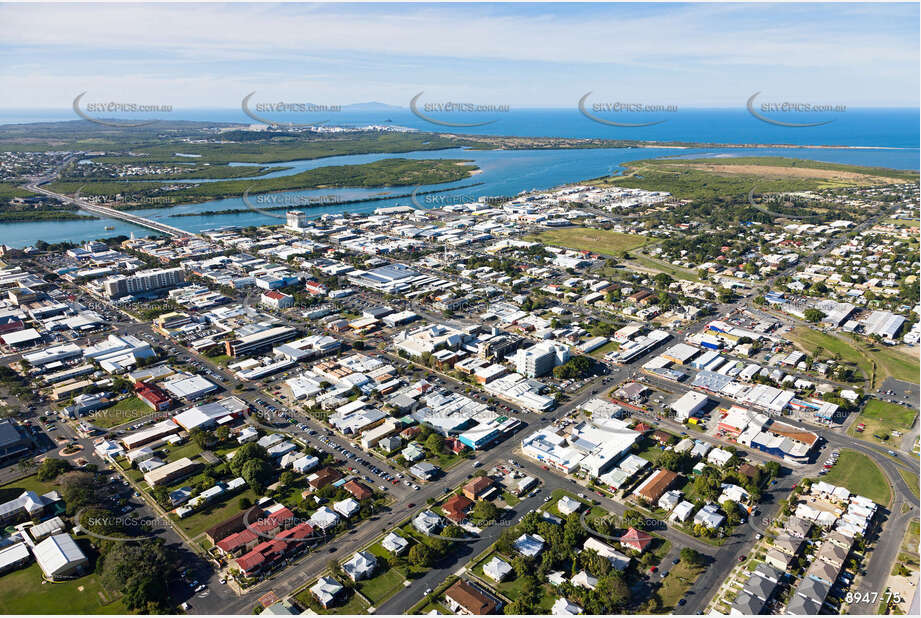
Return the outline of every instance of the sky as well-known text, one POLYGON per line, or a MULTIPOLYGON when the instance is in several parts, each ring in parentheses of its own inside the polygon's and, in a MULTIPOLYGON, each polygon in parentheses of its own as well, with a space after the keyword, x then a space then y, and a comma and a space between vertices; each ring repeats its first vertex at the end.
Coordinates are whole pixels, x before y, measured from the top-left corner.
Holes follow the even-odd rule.
POLYGON ((260 100, 342 105, 373 100, 406 108, 413 96, 424 90, 426 99, 541 108, 570 107, 589 90, 593 99, 688 107, 740 107, 756 90, 773 100, 793 100, 852 107, 919 107, 919 4, 868 4, 401 4, 168 4, 98 5, 76 4, 0 4, 0 109, 69 108, 75 96, 85 91, 95 100, 192 108, 239 108, 243 96, 256 90, 260 100))

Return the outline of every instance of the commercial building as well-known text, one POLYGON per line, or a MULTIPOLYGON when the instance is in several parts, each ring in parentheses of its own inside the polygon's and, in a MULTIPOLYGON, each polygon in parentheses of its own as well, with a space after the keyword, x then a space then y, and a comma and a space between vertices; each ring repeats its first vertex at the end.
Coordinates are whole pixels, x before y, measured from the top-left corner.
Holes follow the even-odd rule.
POLYGON ((526 349, 519 349, 514 356, 517 373, 529 378, 539 377, 547 374, 555 367, 566 363, 569 359, 570 355, 568 346, 550 342, 543 342, 526 349))
POLYGON ((28 452, 32 448, 32 443, 19 429, 11 420, 2 420, 0 423, 0 462, 8 461, 21 456, 28 452))
POLYGON ((704 408, 708 402, 708 398, 703 394, 693 391, 688 391, 669 406, 675 412, 677 420, 684 421, 693 416, 704 408))
POLYGON ((110 277, 103 281, 104 290, 107 296, 114 299, 126 296, 175 287, 185 281, 185 274, 183 268, 157 269, 138 272, 130 276, 118 275, 110 277))
POLYGON ((190 401, 200 399, 218 390, 217 385, 200 375, 179 374, 162 384, 162 388, 172 394, 175 398, 190 401))
POLYGON ((180 459, 164 465, 149 472, 144 475, 144 479, 150 487, 167 484, 190 475, 196 472, 201 468, 201 464, 193 461, 186 456, 180 459))
POLYGON ((234 357, 251 354, 265 350, 276 344, 289 340, 297 335, 297 330, 293 328, 284 326, 278 326, 269 328, 231 340, 225 341, 225 350, 228 355, 234 357))

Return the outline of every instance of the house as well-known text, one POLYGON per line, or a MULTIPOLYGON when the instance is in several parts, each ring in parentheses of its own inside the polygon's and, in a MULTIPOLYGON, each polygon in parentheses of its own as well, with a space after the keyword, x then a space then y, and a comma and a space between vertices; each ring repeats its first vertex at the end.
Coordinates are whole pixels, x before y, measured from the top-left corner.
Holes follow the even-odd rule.
POLYGON ((567 515, 578 512, 584 507, 584 504, 580 501, 564 495, 557 501, 557 510, 563 515, 567 515))
POLYGON ((765 554, 764 562, 780 570, 786 571, 793 557, 775 548, 770 548, 765 554))
POLYGON ((551 615, 578 615, 582 613, 582 608, 575 604, 570 602, 564 597, 559 597, 554 603, 551 609, 551 615))
POLYGON ((732 452, 719 448, 714 448, 707 454, 707 461, 713 465, 721 467, 725 467, 733 456, 732 452))
POLYGON ((830 586, 834 584, 841 570, 828 563, 821 560, 814 560, 804 574, 804 578, 810 578, 824 583, 830 586))
POLYGON ((353 555, 351 559, 342 564, 343 571, 355 582, 362 580, 371 578, 377 567, 377 560, 375 556, 369 552, 361 551, 353 555))
POLYGON ((331 577, 326 576, 320 578, 310 589, 311 593, 324 608, 328 608, 334 604, 337 598, 344 588, 338 581, 331 577))
POLYGON ((514 543, 515 549, 524 556, 533 558, 540 554, 544 547, 545 541, 540 535, 534 534, 522 534, 514 543))
POLYGON ((477 500, 482 496, 487 493, 489 489, 493 487, 493 480, 486 476, 478 476, 471 480, 463 486, 462 490, 464 495, 471 500, 477 500))
POLYGON ((353 479, 346 482, 342 487, 351 494, 357 500, 361 501, 373 497, 373 491, 364 484, 359 481, 353 479))
POLYGON ((691 515, 694 509, 694 505, 691 502, 683 501, 676 505, 670 517, 673 521, 682 522, 686 521, 691 515))
POLYGON ((342 473, 331 467, 325 467, 308 477, 308 481, 311 487, 315 490, 320 489, 343 478, 342 473))
POLYGON ((340 519, 338 514, 325 506, 321 506, 309 519, 309 523, 316 528, 319 528, 325 531, 334 527, 339 523, 340 519))
POLYGON ((810 521, 794 516, 789 516, 784 525, 784 532, 793 538, 804 539, 808 536, 812 528, 812 524, 810 521))
POLYGON ((410 474, 421 480, 432 480, 440 472, 440 468, 428 462, 419 462, 411 467, 409 470, 410 474))
POLYGON ((572 585, 593 590, 595 589, 598 583, 598 579, 583 570, 571 578, 570 582, 572 585))
POLYGON ((677 473, 664 469, 660 469, 651 475, 632 492, 634 497, 655 505, 664 493, 678 477, 677 473))
POLYGON ((604 543, 593 537, 589 537, 583 544, 583 550, 590 550, 595 552, 600 556, 607 558, 615 570, 622 571, 628 567, 630 563, 630 558, 619 552, 612 547, 604 543))
POLYGON ((630 527, 621 538, 620 541, 621 546, 629 548, 642 553, 652 541, 652 536, 643 531, 630 527))
POLYGON ((436 533, 442 528, 443 524, 442 519, 436 514, 431 511, 426 509, 417 514, 412 523, 416 529, 425 534, 432 534, 436 533))
POLYGON ((401 456, 406 462, 413 463, 423 458, 425 454, 421 446, 414 442, 413 442, 401 451, 401 456))
POLYGON ((464 495, 453 495, 442 504, 442 510, 447 518, 456 523, 462 522, 466 517, 466 513, 475 503, 464 495))
POLYGON ((349 518, 360 511, 360 504, 353 498, 348 498, 333 504, 333 510, 340 514, 344 517, 349 518))
POLYGON ((725 521, 725 517, 719 511, 719 507, 714 504, 707 504, 698 511, 694 518, 694 524, 700 524, 712 529, 716 529, 725 521))
POLYGON ((470 615, 487 615, 495 613, 499 607, 499 603, 494 597, 475 585, 461 578, 445 591, 445 598, 450 610, 456 613, 470 615))
POLYGON ((381 542, 382 547, 395 555, 401 555, 410 545, 409 541, 401 536, 391 531, 381 542))
POLYGON ((496 556, 493 556, 491 560, 483 567, 484 574, 498 583, 502 582, 513 570, 510 565, 496 556))
POLYGON ((673 439, 673 436, 670 434, 661 430, 657 430, 653 432, 648 436, 659 444, 665 446, 669 444, 673 439))
POLYGON ((730 615, 742 615, 751 616, 761 614, 765 604, 764 601, 748 593, 743 590, 737 594, 730 608, 730 615))
POLYGON ((319 459, 314 456, 306 456, 306 455, 296 459, 292 464, 292 469, 296 472, 303 474, 307 473, 319 466, 319 459))
POLYGON ((682 492, 675 490, 670 490, 663 495, 658 502, 658 506, 668 511, 672 510, 682 499, 682 492))

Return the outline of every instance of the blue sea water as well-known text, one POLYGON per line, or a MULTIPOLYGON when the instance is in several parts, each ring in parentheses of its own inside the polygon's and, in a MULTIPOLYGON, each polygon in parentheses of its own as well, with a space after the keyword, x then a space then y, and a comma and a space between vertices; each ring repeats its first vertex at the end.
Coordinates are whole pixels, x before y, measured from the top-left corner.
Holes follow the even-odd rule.
MULTIPOLYGON (((743 110, 695 110, 665 114, 669 121, 652 127, 625 129, 595 123, 573 110, 512 110, 489 126, 453 130, 449 132, 522 136, 616 138, 663 141, 684 141, 750 144, 756 143, 845 146, 841 148, 718 148, 680 149, 665 147, 565 150, 472 151, 459 149, 387 154, 354 155, 278 163, 290 169, 266 175, 272 177, 330 165, 365 163, 391 157, 464 159, 473 161, 482 171, 466 180, 422 187, 415 204, 430 207, 473 200, 480 196, 514 195, 523 191, 540 190, 620 172, 625 162, 655 157, 782 156, 849 164, 919 170, 919 110, 854 110, 834 115, 832 124, 809 128, 784 128, 759 121, 743 110), (457 190, 424 195, 425 191, 452 187, 457 190)), ((0 225, 0 242, 21 248, 42 239, 48 242, 79 241, 120 234, 146 235, 150 231, 121 221, 99 220, 88 221, 17 223, 0 225)), ((253 211, 230 215, 174 216, 181 213, 247 208, 248 204, 238 197, 160 209, 132 211, 193 232, 230 225, 262 225, 280 222, 281 210, 274 216, 253 211)), ((274 193, 272 201, 261 205, 368 199, 411 193, 413 187, 378 187, 274 193)), ((429 131, 448 132, 446 128, 433 125, 402 109, 370 112, 340 112, 334 123, 347 127, 386 123, 429 131)), ((311 216, 342 212, 369 212, 382 207, 414 204, 406 197, 341 205, 313 205, 307 209, 311 216)), ((183 120, 250 122, 243 112, 227 110, 202 110, 182 114, 183 120)), ((40 116, 0 111, 0 123, 69 120, 68 114, 40 116)), ((461 114, 449 114, 451 121, 470 121, 461 114)), ((285 117, 285 121, 300 122, 294 117, 285 117)), ((259 203, 252 195, 248 203, 259 203)))

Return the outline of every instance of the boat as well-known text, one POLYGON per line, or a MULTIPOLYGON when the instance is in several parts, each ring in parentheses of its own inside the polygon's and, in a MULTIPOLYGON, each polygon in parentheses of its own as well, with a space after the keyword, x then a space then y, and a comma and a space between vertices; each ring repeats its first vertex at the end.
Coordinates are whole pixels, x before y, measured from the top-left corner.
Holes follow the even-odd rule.
POLYGON ((115 228, 115 227, 111 225, 106 225, 108 226, 104 226, 104 230, 108 231, 116 229, 115 228))

